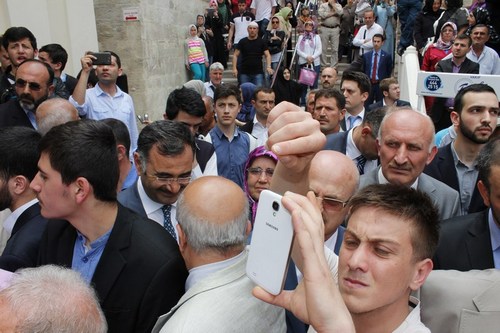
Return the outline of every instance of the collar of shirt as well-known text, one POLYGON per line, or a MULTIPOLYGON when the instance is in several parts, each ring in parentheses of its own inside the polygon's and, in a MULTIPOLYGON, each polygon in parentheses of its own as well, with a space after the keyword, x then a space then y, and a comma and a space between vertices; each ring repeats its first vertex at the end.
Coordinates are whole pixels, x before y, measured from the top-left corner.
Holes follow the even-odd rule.
MULTIPOLYGON (((382 167, 380 167, 378 171, 378 178, 379 184, 388 184, 389 182, 385 177, 383 174, 382 169, 382 167)), ((417 178, 413 184, 410 187, 416 190, 417 190, 418 186, 418 176, 417 178)))
POLYGON ((491 242, 492 246, 492 250, 494 251, 500 248, 500 221, 495 221, 492 212, 491 207, 489 210, 488 217, 488 221, 490 232, 491 242))
POLYGON ((65 83, 67 78, 67 74, 63 72, 62 72, 60 76, 60 79, 65 83))
MULTIPOLYGON (((102 90, 99 84, 100 83, 96 84, 94 88, 97 96, 104 95, 110 96, 110 95, 102 90)), ((114 98, 120 97, 124 95, 123 91, 115 84, 116 88, 116 92, 114 96, 111 97, 114 98)))
POLYGON ((347 156, 353 160, 357 158, 358 156, 362 155, 361 153, 355 144, 352 136, 353 132, 354 128, 358 126, 354 126, 353 129, 349 130, 347 135, 346 154, 347 156))
MULTIPOLYGON (((138 192, 143 205, 145 211, 148 216, 152 213, 158 210, 160 210, 160 212, 163 205, 163 204, 153 201, 147 194, 142 184, 141 177, 139 177, 138 180, 137 184, 138 188, 138 192)), ((176 202, 171 205, 171 206, 176 207, 176 202)))
POLYGON ((205 279, 205 278, 214 273, 224 269, 236 263, 246 252, 244 249, 241 253, 234 257, 221 261, 192 268, 189 270, 189 274, 185 284, 185 288, 186 292, 194 285, 201 280, 205 279))
POLYGON ((33 205, 39 201, 35 198, 19 207, 8 216, 5 220, 3 226, 4 229, 9 235, 10 236, 17 220, 23 212, 33 205))
MULTIPOLYGON (((357 116, 361 117, 362 118, 357 121, 361 122, 364 118, 365 110, 364 106, 362 110, 357 116)), ((348 123, 348 119, 349 117, 353 117, 353 115, 347 111, 346 110, 345 117, 346 118, 344 118, 346 122, 346 124, 348 123)), ((356 117, 355 115, 354 117, 356 117)), ((357 125, 356 123, 355 125, 357 125)))
POLYGON ((331 237, 324 242, 324 245, 328 248, 333 252, 334 252, 335 246, 337 242, 338 234, 338 228, 331 237))
POLYGON ((391 333, 395 333, 416 332, 430 332, 425 325, 421 322, 420 309, 420 303, 418 299, 410 295, 409 300, 409 313, 408 315, 398 328, 391 333))

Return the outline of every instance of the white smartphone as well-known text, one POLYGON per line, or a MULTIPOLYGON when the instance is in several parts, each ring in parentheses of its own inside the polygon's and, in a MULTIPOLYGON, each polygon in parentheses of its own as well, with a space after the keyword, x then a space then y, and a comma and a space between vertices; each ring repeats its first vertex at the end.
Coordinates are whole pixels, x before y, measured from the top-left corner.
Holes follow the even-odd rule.
POLYGON ((250 246, 250 250, 246 267, 246 273, 249 278, 265 290, 274 295, 278 295, 282 291, 287 273, 290 254, 294 236, 291 216, 287 209, 284 208, 281 202, 282 196, 273 192, 268 190, 263 190, 260 195, 250 246))

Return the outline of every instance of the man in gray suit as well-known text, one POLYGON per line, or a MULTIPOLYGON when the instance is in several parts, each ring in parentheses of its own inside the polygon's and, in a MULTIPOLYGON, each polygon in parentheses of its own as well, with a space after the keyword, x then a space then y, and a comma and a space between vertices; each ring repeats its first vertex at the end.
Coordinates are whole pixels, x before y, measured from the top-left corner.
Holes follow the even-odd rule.
POLYGON ((373 184, 380 184, 387 183, 404 185, 418 189, 428 194, 439 211, 440 219, 446 219, 458 215, 460 206, 458 192, 441 182, 422 173, 425 166, 429 164, 436 154, 437 149, 434 143, 434 127, 432 121, 428 116, 408 108, 400 108, 387 114, 381 124, 377 141, 381 166, 375 170, 362 176, 360 180, 360 188, 373 184))
POLYGON ((134 154, 134 162, 140 178, 131 186, 118 194, 118 201, 123 205, 141 216, 146 217, 162 225, 174 239, 178 239, 175 227, 177 223, 176 218, 176 202, 179 195, 190 181, 195 151, 195 144, 194 137, 187 126, 177 121, 165 120, 154 122, 144 128, 139 135, 137 150, 134 154))

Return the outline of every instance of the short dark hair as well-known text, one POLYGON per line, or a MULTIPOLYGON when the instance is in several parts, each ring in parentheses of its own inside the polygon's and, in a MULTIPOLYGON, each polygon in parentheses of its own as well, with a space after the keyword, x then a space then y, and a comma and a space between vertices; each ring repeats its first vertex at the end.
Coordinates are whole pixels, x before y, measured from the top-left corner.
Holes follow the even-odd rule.
POLYGON ((178 115, 180 111, 186 112, 188 114, 192 116, 199 117, 204 117, 206 113, 205 105, 200 94, 194 90, 185 87, 181 87, 181 88, 173 90, 169 95, 167 99, 165 114, 168 120, 174 120, 178 115))
POLYGON ((126 125, 121 121, 117 119, 111 118, 104 118, 106 119, 98 120, 109 126, 112 130, 115 137, 116 143, 125 146, 127 158, 129 154, 131 143, 130 134, 128 129, 126 125))
POLYGON ((368 112, 365 112, 365 117, 363 118, 362 125, 364 125, 369 124, 372 130, 372 137, 376 138, 378 135, 381 123, 384 118, 387 111, 387 107, 380 107, 375 109, 368 112))
POLYGON ((188 127, 179 122, 170 120, 159 120, 150 124, 143 128, 138 137, 137 152, 141 161, 144 171, 146 168, 146 163, 149 159, 150 152, 153 146, 157 147, 159 154, 166 156, 177 156, 183 153, 188 145, 191 149, 194 155, 195 151, 195 139, 188 127))
POLYGON ((50 56, 52 63, 61 63, 61 71, 63 71, 67 62, 68 58, 68 55, 66 51, 60 44, 57 44, 53 43, 55 44, 48 44, 40 48, 39 52, 45 52, 50 56))
POLYGON ((463 33, 459 35, 455 38, 455 42, 457 40, 467 40, 469 48, 472 44, 472 40, 470 36, 466 34, 463 34, 463 33))
POLYGON ((116 58, 116 61, 118 68, 121 68, 122 66, 120 57, 114 52, 112 51, 103 51, 106 52, 112 53, 110 54, 116 58))
POLYGON ((487 33, 488 35, 490 34, 490 30, 489 26, 486 26, 488 25, 481 23, 479 23, 475 25, 471 28, 470 32, 472 33, 476 28, 485 28, 487 29, 487 33))
POLYGON ((385 212, 399 217, 402 224, 409 222, 413 227, 410 232, 413 251, 413 256, 416 261, 428 258, 432 258, 438 243, 439 237, 439 215, 436 207, 430 198, 426 193, 402 185, 388 184, 376 184, 367 186, 354 195, 350 200, 348 205, 349 209, 348 220, 354 212, 361 208, 366 207, 378 208, 385 212))
POLYGON ((379 85, 381 92, 388 92, 391 84, 399 84, 397 79, 394 77, 389 77, 380 81, 380 85, 379 85))
POLYGON ((237 100, 240 105, 242 102, 241 97, 241 93, 239 89, 236 85, 230 84, 223 84, 225 85, 220 85, 215 89, 214 96, 214 104, 216 103, 218 99, 225 98, 232 96, 234 96, 237 100))
POLYGON ((317 90, 314 96, 315 103, 320 98, 333 98, 336 100, 338 108, 340 109, 344 109, 346 104, 345 96, 338 90, 336 89, 326 88, 328 89, 321 89, 317 90))
POLYGON ((372 36, 372 40, 376 37, 381 38, 382 41, 385 41, 385 38, 383 34, 377 33, 372 36))
POLYGON ((35 130, 28 127, 6 127, 0 129, 0 177, 7 180, 14 176, 21 175, 25 177, 30 181, 33 179, 38 171, 37 165, 40 155, 38 149, 38 145, 41 139, 41 134, 35 130))
POLYGON ((261 86, 257 88, 254 91, 252 98, 252 100, 255 100, 256 102, 258 94, 261 92, 265 94, 269 94, 273 93, 273 94, 275 93, 273 89, 271 88, 261 86))
POLYGON ((79 177, 84 177, 92 186, 95 198, 101 201, 110 202, 115 202, 117 194, 116 190, 119 177, 119 171, 115 137, 111 128, 102 122, 87 119, 85 120, 73 121, 53 127, 40 141, 39 150, 41 154, 46 153, 49 157, 52 168, 60 173, 63 184, 70 184, 79 177))
POLYGON ((489 193, 491 188, 490 177, 492 167, 496 166, 500 166, 500 137, 496 137, 489 140, 481 150, 478 156, 477 161, 477 167, 479 172, 478 177, 485 185, 489 193))
POLYGON ((35 37, 32 32, 28 29, 24 27, 10 27, 4 32, 3 37, 2 44, 7 51, 8 47, 8 46, 10 42, 16 42, 21 40, 25 38, 28 38, 30 42, 33 49, 36 50, 37 48, 37 42, 35 37))
POLYGON ((371 89, 371 85, 370 80, 366 74, 361 72, 353 71, 345 71, 342 76, 341 83, 341 88, 344 81, 347 80, 356 82, 362 94, 366 92, 370 93, 371 89))
POLYGON ((50 85, 53 84, 54 78, 54 72, 52 68, 49 65, 42 61, 37 59, 27 59, 20 63, 18 67, 18 68, 27 63, 31 62, 38 63, 42 65, 47 69, 49 77, 49 80, 46 82, 50 85))
POLYGON ((463 98, 466 93, 471 92, 480 93, 484 92, 488 92, 492 93, 496 95, 495 90, 490 86, 486 84, 482 83, 479 83, 475 84, 471 84, 460 89, 456 96, 455 95, 454 104, 454 109, 457 113, 461 114, 463 106, 463 98))

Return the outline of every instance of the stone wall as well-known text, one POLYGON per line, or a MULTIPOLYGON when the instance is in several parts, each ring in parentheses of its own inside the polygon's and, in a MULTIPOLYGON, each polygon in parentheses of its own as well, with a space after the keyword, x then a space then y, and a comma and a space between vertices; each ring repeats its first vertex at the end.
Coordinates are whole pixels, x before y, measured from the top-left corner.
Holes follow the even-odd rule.
POLYGON ((188 73, 185 69, 183 43, 187 35, 188 25, 195 22, 196 15, 203 12, 208 4, 208 0, 94 0, 94 6, 99 46, 99 50, 113 50, 119 55, 122 61, 122 66, 128 78, 129 92, 133 98, 137 115, 148 113, 150 120, 162 119, 168 94, 188 80, 188 73), (139 21, 125 22, 123 18, 123 8, 139 7, 139 21))

